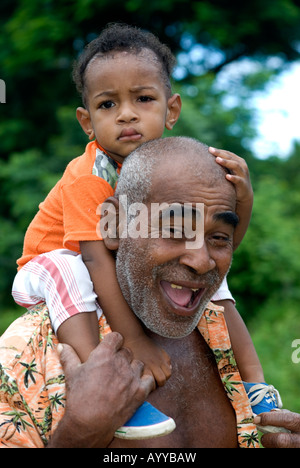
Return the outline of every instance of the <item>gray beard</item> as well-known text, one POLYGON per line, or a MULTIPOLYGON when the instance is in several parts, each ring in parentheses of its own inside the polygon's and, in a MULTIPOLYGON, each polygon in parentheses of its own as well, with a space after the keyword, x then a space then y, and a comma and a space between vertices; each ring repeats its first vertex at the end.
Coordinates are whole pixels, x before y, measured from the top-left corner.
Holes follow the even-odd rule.
MULTIPOLYGON (((164 280, 168 280, 168 272, 172 271, 172 265, 175 265, 175 261, 161 266, 153 266, 152 273, 152 278, 144 278, 142 271, 139 274, 139 267, 142 263, 140 259, 137 249, 120 248, 118 252, 116 264, 117 274, 118 280, 123 294, 130 307, 135 314, 149 330, 161 336, 168 338, 182 338, 188 335, 196 328, 201 317, 207 305, 211 298, 218 289, 223 279, 219 275, 217 271, 208 272, 200 277, 210 286, 204 294, 201 300, 197 313, 192 317, 182 317, 177 315, 170 321, 165 322, 158 300, 159 296, 151 293, 155 278, 160 277, 161 273, 165 270, 164 280)), ((180 272, 180 279, 189 281, 197 278, 199 282, 199 276, 182 269, 180 272)), ((174 276, 169 279, 174 281, 174 276)))

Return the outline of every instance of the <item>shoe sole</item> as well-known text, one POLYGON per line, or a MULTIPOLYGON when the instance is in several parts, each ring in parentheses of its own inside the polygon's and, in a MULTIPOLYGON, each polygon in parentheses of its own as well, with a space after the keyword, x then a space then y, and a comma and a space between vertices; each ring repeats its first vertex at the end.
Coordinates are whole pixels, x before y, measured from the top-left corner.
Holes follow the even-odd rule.
POLYGON ((176 425, 173 419, 169 418, 167 420, 157 424, 145 426, 130 426, 128 427, 124 426, 118 429, 115 433, 115 437, 120 439, 135 440, 147 439, 159 437, 167 435, 174 431, 176 425))
MULTIPOLYGON (((289 433, 292 432, 286 429, 286 428, 275 426, 268 425, 264 426, 257 424, 256 426, 258 430, 264 434, 274 433, 289 433)), ((255 417, 257 416, 254 412, 253 415, 255 417)), ((278 410, 276 411, 281 411, 279 410, 278 410)))
POLYGON ((274 426, 266 426, 256 425, 257 429, 264 434, 275 433, 289 433, 292 432, 282 427, 274 426))

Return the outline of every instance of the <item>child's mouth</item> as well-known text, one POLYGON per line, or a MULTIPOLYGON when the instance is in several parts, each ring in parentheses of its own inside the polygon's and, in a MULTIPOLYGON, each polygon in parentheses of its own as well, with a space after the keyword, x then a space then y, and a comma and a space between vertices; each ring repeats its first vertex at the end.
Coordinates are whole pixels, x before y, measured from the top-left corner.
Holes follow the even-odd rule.
POLYGON ((138 141, 140 138, 141 140, 142 135, 139 133, 133 128, 129 128, 127 129, 123 129, 118 139, 120 140, 118 141, 138 141))

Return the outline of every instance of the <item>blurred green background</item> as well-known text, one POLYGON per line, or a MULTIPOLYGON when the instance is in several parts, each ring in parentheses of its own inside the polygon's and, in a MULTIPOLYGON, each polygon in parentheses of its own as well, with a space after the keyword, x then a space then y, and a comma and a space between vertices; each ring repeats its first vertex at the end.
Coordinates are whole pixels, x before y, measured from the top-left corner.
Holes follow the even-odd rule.
POLYGON ((15 261, 21 255, 24 233, 39 204, 60 176, 69 161, 83 152, 87 140, 75 118, 75 108, 81 104, 71 79, 72 63, 86 44, 109 22, 124 22, 150 30, 171 47, 179 60, 174 75, 173 90, 182 94, 183 112, 172 134, 196 137, 210 145, 230 150, 245 158, 249 166, 255 193, 255 201, 251 225, 243 243, 236 252, 229 278, 230 287, 237 301, 237 306, 250 330, 265 371, 266 379, 281 391, 285 407, 300 412, 300 363, 292 363, 292 342, 300 337, 299 303, 300 295, 300 216, 300 141, 295 141, 292 152, 284 159, 273 153, 265 160, 258 159, 251 149, 257 130, 256 122, 257 114, 250 98, 259 90, 263 92, 267 84, 294 62, 300 59, 300 4, 298 0, 207 1, 163 0, 147 2, 140 0, 0 0, 0 78, 6 82, 6 103, 0 105, 0 334, 22 310, 15 307, 9 293, 15 272, 15 261), (226 71, 229 64, 237 64, 239 73, 220 82, 219 76, 226 71), (249 66, 243 68, 245 58, 249 66))

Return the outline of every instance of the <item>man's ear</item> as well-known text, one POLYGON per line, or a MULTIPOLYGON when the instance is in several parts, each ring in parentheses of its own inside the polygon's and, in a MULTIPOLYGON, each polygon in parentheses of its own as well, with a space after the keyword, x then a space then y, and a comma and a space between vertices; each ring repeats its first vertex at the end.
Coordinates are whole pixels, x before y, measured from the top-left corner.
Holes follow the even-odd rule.
POLYGON ((76 111, 76 115, 77 119, 83 130, 88 136, 91 141, 95 138, 95 135, 94 131, 90 117, 89 111, 86 109, 82 107, 78 107, 76 111))
POLYGON ((112 250, 117 250, 119 246, 119 199, 113 196, 105 200, 105 202, 101 205, 100 210, 100 221, 99 225, 100 231, 100 235, 104 242, 107 249, 112 250))
POLYGON ((182 104, 181 98, 179 94, 175 93, 169 98, 168 103, 168 109, 167 113, 166 124, 165 125, 168 130, 172 130, 172 129, 176 123, 180 115, 182 104))

